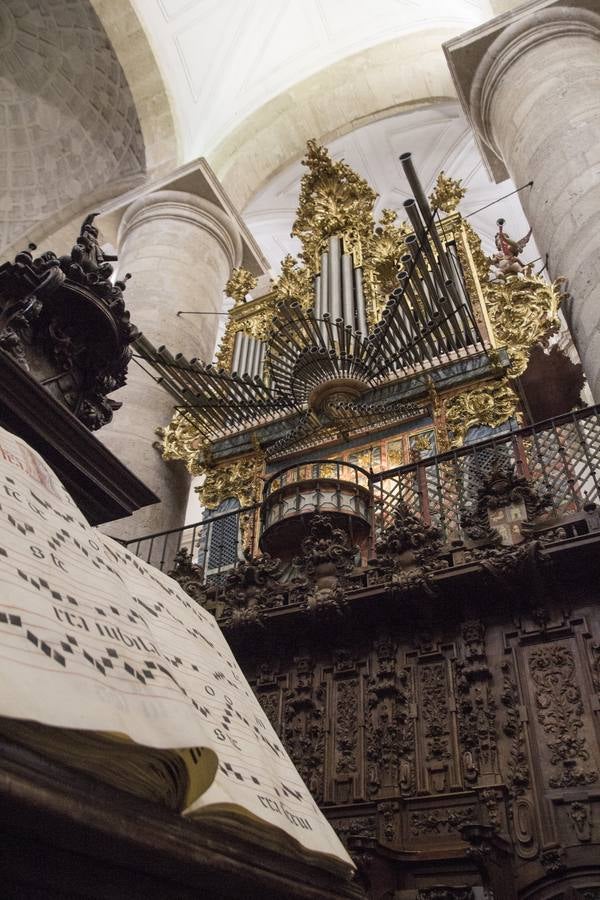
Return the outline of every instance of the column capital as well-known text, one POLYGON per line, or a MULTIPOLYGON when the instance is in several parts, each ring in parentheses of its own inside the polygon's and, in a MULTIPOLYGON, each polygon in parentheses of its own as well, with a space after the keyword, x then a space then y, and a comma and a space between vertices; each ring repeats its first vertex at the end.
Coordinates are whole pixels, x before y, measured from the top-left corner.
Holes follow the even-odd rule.
POLYGON ((496 142, 491 125, 490 109, 496 88, 501 82, 510 67, 531 50, 548 41, 576 37, 600 41, 600 18, 597 0, 531 0, 516 9, 500 16, 444 44, 444 52, 464 111, 472 127, 486 166, 496 183, 510 177, 496 142))
POLYGON ((209 233, 220 246, 232 269, 240 265, 243 253, 242 240, 237 226, 227 214, 214 203, 189 192, 174 190, 156 190, 137 199, 125 210, 119 226, 118 241, 120 246, 133 231, 140 226, 158 219, 167 228, 169 219, 184 221, 209 233))

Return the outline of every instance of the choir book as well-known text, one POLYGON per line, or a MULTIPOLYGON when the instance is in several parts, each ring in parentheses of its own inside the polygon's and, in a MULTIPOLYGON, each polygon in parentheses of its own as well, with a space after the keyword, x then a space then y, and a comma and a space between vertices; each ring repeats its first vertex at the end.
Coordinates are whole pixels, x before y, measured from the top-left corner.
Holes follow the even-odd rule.
POLYGON ((248 816, 303 852, 319 854, 321 864, 349 874, 353 863, 306 788, 247 683, 213 616, 188 597, 175 582, 90 526, 53 472, 25 442, 0 428, 0 717, 0 733, 11 740, 135 795, 164 804, 188 817, 216 814, 229 816, 241 823, 248 816))

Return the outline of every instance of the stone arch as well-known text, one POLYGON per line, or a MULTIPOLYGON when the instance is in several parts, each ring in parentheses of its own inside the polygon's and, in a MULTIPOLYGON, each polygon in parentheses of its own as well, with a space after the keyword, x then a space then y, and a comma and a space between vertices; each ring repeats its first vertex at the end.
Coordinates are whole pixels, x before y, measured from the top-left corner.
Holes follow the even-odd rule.
POLYGON ((375 119, 387 117, 407 108, 441 100, 454 99, 456 94, 441 45, 457 34, 456 30, 438 28, 405 35, 349 56, 288 89, 250 115, 209 154, 209 161, 234 204, 241 211, 255 193, 274 175, 303 154, 306 141, 311 136, 325 143, 375 119))

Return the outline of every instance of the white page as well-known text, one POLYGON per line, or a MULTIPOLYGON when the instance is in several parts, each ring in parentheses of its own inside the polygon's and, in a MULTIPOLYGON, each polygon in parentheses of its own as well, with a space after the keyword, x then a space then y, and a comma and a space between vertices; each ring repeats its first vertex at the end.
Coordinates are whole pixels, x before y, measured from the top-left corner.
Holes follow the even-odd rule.
POLYGON ((352 865, 351 860, 311 797, 254 696, 212 615, 186 596, 177 583, 90 527, 52 471, 26 443, 0 428, 0 715, 37 721, 53 726, 122 733, 141 744, 162 748, 210 748, 219 755, 217 778, 200 803, 225 802, 242 806, 255 816, 284 829, 309 849, 331 854, 352 865))

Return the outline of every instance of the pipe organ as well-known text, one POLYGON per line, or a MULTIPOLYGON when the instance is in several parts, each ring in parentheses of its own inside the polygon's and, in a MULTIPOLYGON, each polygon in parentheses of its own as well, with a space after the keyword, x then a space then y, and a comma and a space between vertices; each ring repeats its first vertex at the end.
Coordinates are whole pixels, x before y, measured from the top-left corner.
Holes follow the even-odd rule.
MULTIPOLYGON (((490 280, 490 264, 475 233, 456 208, 465 191, 442 174, 427 198, 408 153, 400 161, 412 194, 397 214, 388 210, 374 221, 375 192, 342 161, 333 161, 325 149, 309 141, 293 233, 303 242, 300 261, 287 260, 270 293, 248 300, 249 278, 238 270, 227 291, 236 300, 215 362, 208 366, 152 346, 142 335, 135 346, 174 397, 177 411, 164 439, 168 452, 207 474, 199 498, 215 518, 206 523, 204 553, 211 567, 182 558, 182 585, 204 578, 196 596, 219 615, 273 723, 312 792, 361 864, 369 896, 435 898, 513 897, 511 879, 521 863, 543 884, 542 859, 555 860, 556 831, 535 820, 534 774, 522 774, 527 724, 519 712, 527 703, 528 668, 541 685, 528 714, 550 736, 555 723, 545 704, 563 701, 554 681, 557 666, 575 686, 574 643, 589 638, 583 619, 555 620, 556 648, 552 650, 540 593, 530 614, 515 609, 507 630, 498 623, 514 594, 501 595, 499 568, 506 562, 507 578, 520 577, 523 594, 538 590, 542 577, 531 569, 548 540, 567 544, 587 527, 579 521, 559 527, 543 519, 548 497, 537 493, 528 473, 542 470, 544 484, 565 484, 574 492, 575 476, 556 475, 566 450, 582 438, 514 432, 523 413, 515 380, 527 369, 531 348, 555 330, 561 290, 511 259, 512 274, 490 280), (230 541, 218 543, 219 522, 231 522, 230 541)), ((560 783, 581 787, 598 773, 575 767, 570 736, 560 783)), ((563 501, 567 514, 586 495, 590 480, 563 501)), ((563 799, 555 820, 567 831, 563 799)), ((548 900, 544 893, 521 896, 548 900)))

